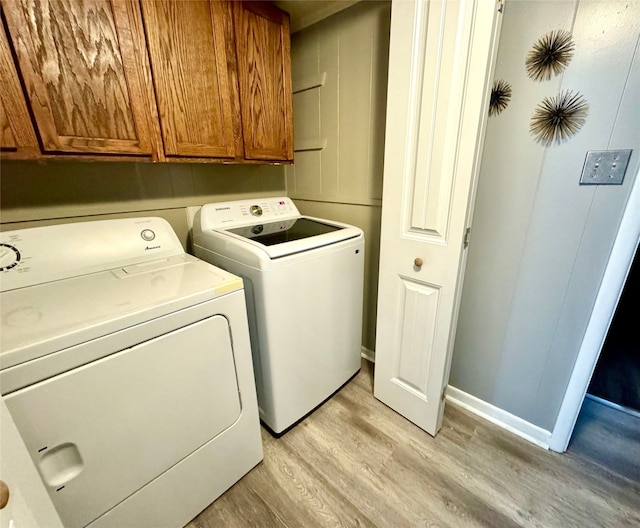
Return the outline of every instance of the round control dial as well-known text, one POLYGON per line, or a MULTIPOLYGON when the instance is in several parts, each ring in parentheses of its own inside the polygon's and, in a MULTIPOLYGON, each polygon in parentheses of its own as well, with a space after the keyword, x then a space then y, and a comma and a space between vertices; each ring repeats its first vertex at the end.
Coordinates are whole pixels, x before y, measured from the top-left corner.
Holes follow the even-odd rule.
POLYGON ((20 253, 17 248, 13 246, 8 244, 0 243, 0 271, 5 271, 10 269, 16 266, 20 261, 21 257, 20 253))
POLYGON ((146 241, 150 241, 154 240, 156 235, 154 231, 150 229, 144 229, 141 233, 141 237, 146 241))
POLYGON ((264 213, 263 212, 262 208, 258 205, 253 205, 250 207, 250 211, 251 215, 259 217, 260 216, 264 213))

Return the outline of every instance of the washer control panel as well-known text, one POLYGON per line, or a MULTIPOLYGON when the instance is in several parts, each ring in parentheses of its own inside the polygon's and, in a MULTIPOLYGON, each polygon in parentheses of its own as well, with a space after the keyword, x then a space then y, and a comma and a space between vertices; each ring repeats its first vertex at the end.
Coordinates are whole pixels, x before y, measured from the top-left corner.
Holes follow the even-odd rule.
POLYGON ((286 197, 268 198, 256 200, 245 200, 208 204, 203 206, 200 213, 200 226, 203 231, 207 230, 248 225, 259 222, 260 224, 275 221, 299 217, 300 213, 290 198, 286 197))
POLYGON ((171 226, 163 218, 147 217, 94 221, 32 228, 0 233, 0 292, 47 282, 169 257, 184 252, 183 248, 171 226))

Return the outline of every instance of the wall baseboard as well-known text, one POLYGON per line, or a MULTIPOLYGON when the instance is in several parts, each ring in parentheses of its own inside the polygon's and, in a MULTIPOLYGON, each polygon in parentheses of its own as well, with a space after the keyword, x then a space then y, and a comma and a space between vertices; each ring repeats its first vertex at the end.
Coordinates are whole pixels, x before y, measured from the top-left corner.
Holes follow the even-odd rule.
MULTIPOLYGON (((489 403, 482 400, 455 387, 447 385, 446 398, 448 402, 461 407, 522 438, 544 449, 549 449, 549 441, 551 437, 551 432, 541 428, 489 403)), ((375 363, 375 352, 363 346, 361 348, 361 357, 370 362, 375 363)))
POLYGON ((551 432, 543 429, 512 414, 450 385, 448 385, 446 393, 446 399, 453 404, 461 407, 483 418, 544 449, 549 449, 549 440, 551 436, 551 432))
POLYGON ((375 363, 375 352, 363 346, 361 346, 361 357, 368 361, 372 363, 375 363))

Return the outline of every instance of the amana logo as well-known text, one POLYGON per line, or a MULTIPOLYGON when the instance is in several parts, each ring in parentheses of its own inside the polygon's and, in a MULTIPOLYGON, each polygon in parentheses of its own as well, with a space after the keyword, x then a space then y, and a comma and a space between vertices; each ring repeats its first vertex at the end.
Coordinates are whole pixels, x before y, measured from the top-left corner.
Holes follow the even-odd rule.
POLYGON ((159 249, 160 247, 160 245, 156 245, 158 246, 146 246, 145 250, 148 251, 148 250, 152 250, 159 249))

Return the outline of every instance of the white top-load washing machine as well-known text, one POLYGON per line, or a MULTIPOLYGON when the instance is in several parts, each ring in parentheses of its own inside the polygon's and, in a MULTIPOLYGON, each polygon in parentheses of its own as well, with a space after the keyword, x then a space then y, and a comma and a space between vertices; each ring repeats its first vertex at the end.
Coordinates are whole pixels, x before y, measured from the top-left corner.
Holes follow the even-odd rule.
POLYGON ((1 290, 0 385, 3 398, 65 527, 183 526, 263 459, 242 279, 186 254, 169 224, 161 218, 134 218, 61 225, 0 233, 0 280, 1 290))
POLYGON ((337 222, 302 216, 288 197, 207 204, 195 214, 192 233, 195 255, 244 278, 260 416, 273 433, 280 434, 313 410, 349 380, 360 369, 361 347, 364 256, 364 234, 359 228, 337 222))

